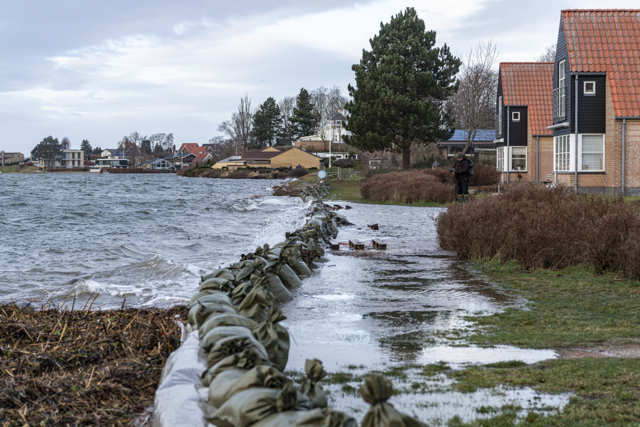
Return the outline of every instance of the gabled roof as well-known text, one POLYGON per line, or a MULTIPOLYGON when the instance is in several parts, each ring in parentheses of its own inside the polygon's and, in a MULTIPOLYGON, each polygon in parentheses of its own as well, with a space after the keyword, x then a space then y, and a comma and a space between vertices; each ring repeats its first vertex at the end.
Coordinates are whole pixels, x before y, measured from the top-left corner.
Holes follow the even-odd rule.
POLYGON ((278 150, 279 151, 264 151, 253 150, 249 151, 244 151, 242 155, 242 160, 249 159, 270 159, 278 155, 282 154, 282 152, 278 150))
POLYGON ((180 148, 179 151, 194 152, 192 151, 196 148, 199 148, 197 143, 183 143, 180 148))
POLYGON ((640 10, 611 9, 613 10, 562 10, 561 15, 569 58, 569 67, 572 72, 606 72, 610 85, 615 117, 640 117, 640 10))
POLYGON ((202 151, 197 154, 193 160, 193 162, 200 163, 200 162, 204 162, 207 158, 211 156, 210 153, 205 152, 207 151, 202 151))
POLYGON ((553 131, 546 129, 553 124, 553 81, 554 63, 550 62, 502 62, 500 66, 500 77, 502 84, 503 102, 504 106, 511 105, 528 105, 528 119, 532 135, 552 135, 553 131))

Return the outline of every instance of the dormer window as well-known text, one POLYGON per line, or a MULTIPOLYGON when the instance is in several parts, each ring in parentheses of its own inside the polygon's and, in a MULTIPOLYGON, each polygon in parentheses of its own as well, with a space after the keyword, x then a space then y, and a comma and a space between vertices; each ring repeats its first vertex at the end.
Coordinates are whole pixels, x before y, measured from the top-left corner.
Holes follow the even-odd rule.
POLYGON ((515 122, 519 122, 520 120, 520 112, 512 112, 512 121, 515 122))
POLYGON ((592 96, 596 94, 596 85, 595 81, 585 81, 584 84, 584 95, 588 95, 592 96))

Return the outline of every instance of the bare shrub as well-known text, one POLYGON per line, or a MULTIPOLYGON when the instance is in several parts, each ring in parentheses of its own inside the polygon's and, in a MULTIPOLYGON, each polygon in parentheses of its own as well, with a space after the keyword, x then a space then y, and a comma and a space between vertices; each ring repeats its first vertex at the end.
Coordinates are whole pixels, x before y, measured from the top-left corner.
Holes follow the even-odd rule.
POLYGON ((290 177, 295 178, 300 178, 307 175, 308 173, 307 169, 302 167, 298 168, 294 168, 289 171, 288 171, 287 175, 290 177))
POLYGON ((640 278, 640 205, 628 204, 622 200, 602 197, 578 197, 569 194, 561 188, 551 188, 530 184, 521 184, 508 187, 499 195, 487 197, 465 205, 452 205, 438 219, 438 232, 441 248, 457 252, 463 259, 499 259, 503 262, 516 259, 524 269, 548 268, 562 268, 579 264, 592 266, 597 273, 608 271, 622 271, 626 276, 640 278))
POLYGON ((336 166, 342 168, 353 168, 354 166, 355 161, 352 159, 337 159, 335 163, 336 166))
POLYGON ((419 201, 441 203, 441 204, 452 202, 455 198, 453 186, 450 184, 444 184, 436 177, 423 171, 408 171, 406 172, 393 172, 373 175, 364 182, 361 187, 361 194, 365 199, 373 201, 388 201, 406 203, 415 203, 419 201))

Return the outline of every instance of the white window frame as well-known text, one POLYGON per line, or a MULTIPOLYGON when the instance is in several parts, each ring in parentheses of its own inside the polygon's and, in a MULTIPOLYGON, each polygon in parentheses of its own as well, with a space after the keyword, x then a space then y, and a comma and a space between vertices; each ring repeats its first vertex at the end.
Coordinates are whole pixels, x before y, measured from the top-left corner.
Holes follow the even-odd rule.
POLYGON ((574 170, 574 160, 572 155, 574 148, 574 134, 569 134, 556 137, 554 137, 554 159, 553 168, 554 172, 569 172, 574 170))
POLYGON ((521 115, 520 112, 516 111, 512 112, 512 122, 519 122, 520 120, 521 115))
POLYGON ((503 117, 503 98, 501 95, 498 99, 498 128, 500 131, 500 136, 503 136, 502 115, 503 117))
POLYGON ((583 86, 583 94, 586 96, 595 96, 596 94, 596 82, 594 81, 584 81, 583 86), (592 84, 593 86, 593 91, 589 91, 587 90, 587 86, 588 84, 592 84))
POLYGON ((502 147, 497 147, 496 156, 497 163, 496 164, 497 170, 501 172, 505 172, 504 166, 504 162, 505 158, 504 151, 505 147, 504 146, 502 147))
POLYGON ((509 163, 510 171, 513 172, 526 172, 527 170, 527 148, 526 146, 522 147, 518 146, 511 146, 513 147, 509 147, 509 163), (519 150, 517 151, 523 150, 524 156, 524 168, 522 169, 516 169, 514 166, 514 149, 519 150))
POLYGON ((579 134, 579 152, 580 166, 579 171, 584 172, 601 172, 605 171, 605 152, 606 142, 604 134, 579 134), (602 169, 584 169, 583 154, 588 154, 592 153, 599 154, 598 152, 591 152, 585 153, 583 150, 583 136, 602 136, 602 169))
MULTIPOLYGON (((561 60, 558 64, 558 88, 560 89, 566 87, 566 64, 565 60, 561 60)), ((565 91, 560 90, 560 95, 558 98, 558 117, 565 117, 566 113, 565 109, 566 109, 565 91)))

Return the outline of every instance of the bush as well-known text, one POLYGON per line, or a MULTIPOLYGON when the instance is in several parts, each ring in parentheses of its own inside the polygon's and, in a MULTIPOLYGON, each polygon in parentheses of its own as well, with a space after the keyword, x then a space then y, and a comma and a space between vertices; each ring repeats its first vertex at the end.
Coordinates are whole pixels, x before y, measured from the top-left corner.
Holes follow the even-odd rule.
POLYGON ((375 174, 365 180, 361 187, 361 194, 365 199, 377 202, 382 201, 388 201, 406 203, 415 203, 421 200, 425 202, 446 203, 452 202, 455 198, 453 185, 443 183, 436 177, 423 171, 408 171, 404 172, 392 172, 381 174, 375 174))
POLYGON ((301 167, 299 168, 294 168, 288 171, 287 176, 293 178, 300 178, 308 174, 308 170, 302 167, 301 167))
POLYGON ((353 168, 354 164, 355 163, 353 159, 338 159, 337 161, 336 159, 335 165, 340 168, 353 168))
POLYGON ((441 248, 457 252, 464 260, 497 258, 502 262, 517 260, 523 269, 550 268, 563 268, 576 265, 587 265, 593 267, 596 273, 622 271, 627 277, 640 278, 640 204, 627 204, 620 198, 570 196, 563 188, 549 188, 532 184, 518 184, 509 187, 499 195, 486 197, 464 205, 452 205, 439 217, 437 228, 441 248))

